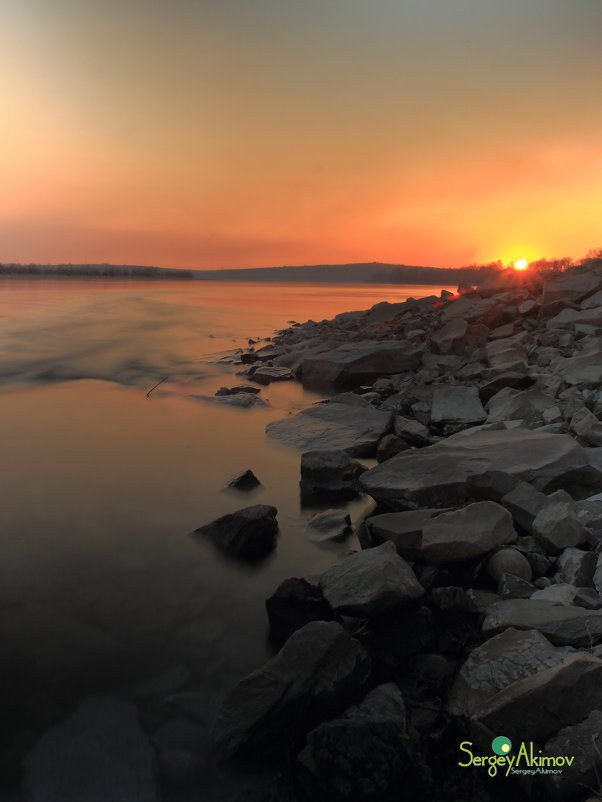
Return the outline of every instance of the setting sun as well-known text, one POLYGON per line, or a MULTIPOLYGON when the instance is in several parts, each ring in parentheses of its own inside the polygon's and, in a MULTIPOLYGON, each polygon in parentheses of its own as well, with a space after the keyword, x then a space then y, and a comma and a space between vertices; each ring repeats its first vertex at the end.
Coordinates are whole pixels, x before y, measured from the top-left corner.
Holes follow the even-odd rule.
POLYGON ((528 263, 526 259, 520 259, 516 261, 515 260, 514 267, 515 269, 521 271, 527 269, 528 265, 528 263))

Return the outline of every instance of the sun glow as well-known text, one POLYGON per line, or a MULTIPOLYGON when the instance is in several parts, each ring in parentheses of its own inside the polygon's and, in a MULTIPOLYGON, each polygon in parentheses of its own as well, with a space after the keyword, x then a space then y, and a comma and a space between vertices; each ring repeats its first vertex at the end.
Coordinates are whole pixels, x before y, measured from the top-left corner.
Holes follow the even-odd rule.
POLYGON ((522 258, 514 262, 514 268, 519 271, 521 271, 526 270, 528 266, 528 262, 526 259, 522 258))

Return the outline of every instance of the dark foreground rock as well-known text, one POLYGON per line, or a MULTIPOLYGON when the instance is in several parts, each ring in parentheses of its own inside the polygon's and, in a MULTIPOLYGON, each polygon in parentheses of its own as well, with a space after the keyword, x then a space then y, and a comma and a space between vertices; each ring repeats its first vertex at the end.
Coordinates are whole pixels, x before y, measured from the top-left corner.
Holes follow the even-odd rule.
POLYGON ((343 499, 350 499, 358 495, 358 480, 360 476, 366 469, 363 465, 349 456, 345 451, 330 450, 308 451, 301 456, 301 478, 300 485, 303 496, 331 497, 343 499))
POLYGON ((488 609, 483 625, 483 631, 486 636, 490 636, 508 627, 520 629, 535 629, 547 637, 552 643, 577 647, 587 647, 602 642, 602 612, 578 607, 559 606, 553 602, 527 599, 516 599, 507 601, 496 602, 488 609))
POLYGON ((82 702, 70 718, 45 733, 25 759, 24 802, 102 802, 122 800, 129 802, 158 802, 153 748, 138 724, 137 710, 127 703, 106 698, 90 698, 82 702))
POLYGON ((266 600, 266 609, 270 625, 272 638, 278 642, 283 642, 294 632, 312 621, 330 621, 335 620, 335 616, 318 585, 306 579, 294 577, 287 579, 279 585, 274 594, 266 600))
POLYGON ((242 753, 260 753, 264 750, 286 747, 321 722, 339 714, 358 698, 369 676, 370 661, 363 647, 336 623, 313 622, 294 633, 275 657, 240 682, 227 697, 220 709, 213 730, 215 751, 218 757, 227 758, 242 753))
POLYGON ((274 549, 278 533, 277 512, 276 507, 265 505, 253 505, 224 516, 196 530, 192 536, 206 536, 217 548, 230 556, 245 560, 253 560, 262 558, 274 549))

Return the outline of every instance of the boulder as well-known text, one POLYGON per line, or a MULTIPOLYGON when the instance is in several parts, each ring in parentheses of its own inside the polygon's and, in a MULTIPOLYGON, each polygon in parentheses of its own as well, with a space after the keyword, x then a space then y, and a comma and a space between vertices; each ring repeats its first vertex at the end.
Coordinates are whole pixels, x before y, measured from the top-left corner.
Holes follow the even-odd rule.
POLYGON ((425 522, 422 532, 422 552, 425 560, 436 563, 446 563, 459 561, 481 556, 500 546, 514 542, 517 538, 510 514, 502 506, 490 501, 477 502, 459 510, 444 513, 425 522))
POLYGON ((406 441, 399 437, 393 434, 387 434, 378 442, 376 453, 376 458, 379 463, 391 458, 401 452, 409 449, 410 447, 406 441))
MULTIPOLYGON (((602 769, 601 739, 602 727, 602 710, 594 710, 582 721, 562 729, 546 743, 543 751, 546 756, 574 756, 570 766, 564 766, 560 774, 545 775, 543 783, 546 789, 546 798, 552 802, 566 802, 583 798, 583 790, 599 788, 602 769)), ((595 802, 596 796, 591 798, 595 802)))
POLYGON ((252 381, 263 385, 267 385, 273 382, 287 380, 293 380, 295 377, 293 372, 287 367, 265 366, 259 366, 250 377, 252 381))
POLYGON ((321 724, 309 733, 306 746, 298 757, 311 798, 318 800, 373 800, 377 802, 389 798, 403 786, 405 795, 420 787, 419 775, 412 760, 410 742, 407 736, 405 707, 401 693, 395 684, 387 683, 373 689, 359 705, 349 708, 340 718, 321 724))
POLYGON ((334 611, 344 614, 367 617, 377 615, 413 602, 425 593, 409 565, 398 555, 394 543, 386 542, 380 546, 350 555, 324 573, 320 581, 320 588, 334 611))
POLYGON ((390 540, 395 545, 398 554, 405 559, 410 560, 420 559, 422 555, 422 529, 425 523, 437 515, 441 514, 442 510, 434 508, 411 511, 390 513, 385 513, 368 518, 365 522, 369 530, 373 543, 380 544, 390 540))
POLYGON ((340 510, 334 509, 328 509, 313 516, 308 523, 306 529, 309 539, 315 542, 322 542, 330 540, 342 540, 353 531, 350 515, 340 510))
POLYGON ((484 422, 487 418, 487 414, 480 400, 477 387, 457 385, 437 385, 434 390, 431 412, 431 424, 442 427, 447 424, 459 424, 465 426, 474 425, 484 422))
POLYGON ((278 531, 277 512, 276 507, 265 505, 254 505, 223 516, 193 532, 193 536, 201 536, 206 537, 221 551, 235 558, 246 560, 253 560, 263 558, 275 548, 278 531))
POLYGON ((248 469, 233 477, 228 483, 228 487, 234 489, 246 491, 252 490, 262 485, 261 483, 255 475, 252 470, 248 469))
POLYGON ((510 387, 505 387, 492 397, 488 402, 487 406, 489 413, 488 422, 493 422, 522 419, 530 424, 540 421, 545 410, 555 406, 556 402, 552 396, 545 393, 536 387, 525 390, 516 390, 510 387))
POLYGON ((266 600, 266 609, 270 625, 272 637, 277 641, 284 641, 294 632, 312 621, 331 621, 335 619, 334 613, 317 585, 304 578, 289 578, 282 582, 271 597, 266 600))
POLYGON ((585 550, 576 548, 565 548, 558 557, 556 565, 557 571, 556 577, 557 581, 570 584, 576 587, 581 587, 592 586, 593 576, 596 568, 597 556, 595 552, 585 550))
POLYGON ((217 757, 222 759, 241 754, 261 754, 294 743, 320 722, 338 715, 347 707, 358 699, 370 673, 370 661, 363 647, 336 622, 313 621, 293 633, 277 655, 244 679, 228 694, 219 711, 213 729, 214 746, 217 757))
POLYGON ((469 342, 469 325, 466 320, 461 319, 457 319, 449 322, 434 332, 431 337, 431 345, 438 354, 463 354, 469 342))
POLYGON ((410 445, 420 447, 430 444, 432 440, 430 431, 426 425, 416 420, 415 420, 398 415, 393 418, 393 426, 394 434, 410 445))
POLYGON ((483 633, 487 638, 509 627, 523 630, 528 629, 537 629, 554 644, 587 647, 602 641, 602 612, 580 608, 570 608, 558 606, 552 602, 527 599, 517 599, 497 602, 488 608, 483 625, 483 633))
POLYGON ((564 583, 560 584, 553 584, 538 590, 531 594, 530 598, 535 601, 545 601, 552 602, 559 605, 570 606, 574 604, 578 592, 577 588, 569 584, 564 583))
POLYGON ((602 470, 592 464, 587 452, 569 436, 518 430, 468 430, 419 451, 404 452, 366 472, 360 477, 360 484, 365 491, 390 509, 462 505, 470 496, 469 478, 491 471, 501 471, 533 484, 536 489, 547 492, 562 486, 582 499, 602 486, 602 470))
POLYGON ((448 698, 447 709, 453 715, 467 717, 471 717, 475 711, 501 690, 508 687, 518 680, 559 664, 566 657, 566 650, 554 646, 537 630, 521 631, 510 627, 472 650, 460 669, 448 698))
POLYGON ((596 418, 589 409, 584 407, 575 412, 571 418, 569 428, 581 441, 588 445, 597 447, 602 445, 602 422, 596 418))
POLYGON ((344 344, 336 349, 305 358, 300 366, 303 386, 313 389, 351 389, 370 382, 382 376, 396 374, 415 369, 419 366, 423 348, 419 345, 404 341, 364 341, 344 344))
POLYGON ((537 490, 530 484, 526 482, 521 482, 514 487, 510 492, 503 496, 500 502, 512 515, 515 520, 525 531, 532 532, 533 523, 538 514, 548 503, 548 499, 545 494, 537 490))
POLYGON ((588 541, 588 532, 578 516, 575 503, 571 500, 562 499, 554 500, 552 495, 547 505, 539 511, 533 523, 532 528, 533 535, 542 545, 548 554, 557 555, 565 548, 578 546, 588 541))
POLYGON ((304 496, 312 496, 335 497, 345 499, 349 499, 357 496, 359 476, 367 469, 343 451, 332 450, 330 451, 310 451, 303 454, 301 460, 301 477, 300 486, 304 496))
POLYGON ((569 385, 577 385, 598 388, 602 382, 602 340, 598 340, 587 350, 575 353, 568 357, 559 357, 553 364, 554 371, 569 385))
POLYGON ((487 564, 487 570, 491 578, 495 581, 499 581, 504 574, 510 574, 520 578, 528 582, 532 579, 532 568, 527 558, 517 548, 502 548, 494 553, 490 558, 487 564))
POLYGON ((127 800, 133 802, 158 802, 159 797, 156 780, 154 754, 150 743, 139 725, 136 708, 126 702, 100 697, 91 697, 81 702, 70 718, 47 731, 24 760, 24 799, 28 802, 105 802, 109 800, 127 800))
POLYGON ((560 276, 548 280, 544 285, 542 305, 544 311, 558 303, 566 304, 572 302, 576 303, 592 295, 602 288, 602 278, 591 271, 580 273, 570 270, 560 276))
POLYGON ((266 429, 268 436, 277 440, 288 446, 305 450, 323 449, 328 450, 342 450, 353 456, 369 456, 374 454, 379 440, 389 431, 391 423, 391 413, 370 408, 358 408, 338 403, 329 403, 307 408, 294 416, 269 423, 266 429))

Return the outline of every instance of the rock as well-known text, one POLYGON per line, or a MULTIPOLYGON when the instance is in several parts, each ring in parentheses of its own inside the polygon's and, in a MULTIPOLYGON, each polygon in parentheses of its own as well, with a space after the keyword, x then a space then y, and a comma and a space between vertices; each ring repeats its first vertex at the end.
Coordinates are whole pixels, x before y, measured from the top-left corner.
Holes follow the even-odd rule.
POLYGON ((568 501, 560 500, 550 500, 548 504, 539 511, 533 523, 532 529, 534 537, 540 542, 548 554, 558 554, 565 548, 578 546, 586 542, 588 538, 588 532, 579 519, 576 510, 575 504, 572 500, 568 501))
POLYGON ((488 637, 509 627, 520 629, 536 629, 549 639, 553 644, 587 647, 602 641, 602 613, 581 608, 569 608, 557 606, 553 602, 517 599, 494 603, 488 610, 483 625, 483 634, 488 637))
POLYGON ((556 359, 553 365, 554 371, 568 384, 598 388, 602 382, 602 341, 598 341, 587 350, 580 353, 575 353, 569 357, 556 359))
POLYGON ((424 509, 421 510, 391 513, 386 513, 368 518, 365 522, 370 532, 372 540, 376 545, 389 541, 393 542, 399 555, 405 559, 410 560, 422 559, 422 529, 425 523, 443 511, 439 509, 424 509))
POLYGON ((510 474, 499 471, 486 471, 486 472, 468 476, 467 481, 471 496, 476 500, 489 500, 499 502, 521 482, 518 479, 510 474))
POLYGON ((233 477, 228 483, 228 487, 239 490, 248 491, 261 486, 261 483, 255 475, 252 470, 248 469, 233 477))
POLYGON ((253 560, 262 558, 272 551, 275 547, 278 530, 278 524, 276 519, 277 511, 276 507, 265 505, 254 505, 220 517, 211 523, 197 529, 192 535, 208 537, 217 548, 230 556, 245 560, 253 560))
POLYGON ((308 736, 307 744, 297 758, 305 772, 310 796, 317 800, 384 800, 403 786, 405 795, 422 786, 411 755, 410 741, 406 733, 406 718, 405 707, 401 693, 395 684, 389 683, 379 686, 369 693, 359 705, 349 708, 340 718, 318 725, 308 736))
POLYGON ((408 657, 415 655, 426 650, 431 650, 437 648, 437 628, 432 611, 426 606, 414 606, 394 610, 389 613, 369 620, 358 637, 366 648, 372 660, 374 676, 384 681, 398 676, 408 657))
POLYGON ((592 295, 602 288, 602 279, 593 272, 578 273, 570 270, 563 274, 547 281, 544 286, 542 306, 545 311, 557 303, 578 302, 592 295))
POLYGON ((395 608, 401 607, 421 597, 425 593, 409 565, 398 555, 394 543, 386 542, 380 546, 350 555, 324 573, 320 581, 320 588, 334 611, 344 614, 368 617, 384 613, 395 608))
POLYGON ((362 395, 352 392, 342 392, 331 397, 328 403, 337 403, 346 404, 350 406, 365 407, 371 406, 370 405, 369 401, 362 395))
POLYGON ((526 482, 521 482, 501 499, 500 503, 508 510, 519 525, 527 532, 531 532, 537 514, 548 504, 548 497, 543 493, 537 490, 530 484, 526 482))
POLYGON ((434 390, 431 414, 431 425, 443 427, 447 424, 460 424, 464 426, 474 425, 484 422, 487 418, 487 414, 480 401, 477 387, 446 385, 439 385, 434 390))
POLYGON ((559 605, 570 606, 574 604, 577 593, 577 588, 568 584, 553 584, 535 591, 530 597, 533 601, 545 601, 552 602, 559 605))
POLYGON ((594 572, 596 568, 597 556, 595 552, 582 550, 577 548, 565 548, 558 557, 556 565, 557 567, 556 581, 567 583, 577 587, 581 587, 592 586, 594 572))
POLYGON ((394 434, 410 445, 418 447, 424 446, 431 443, 431 436, 428 427, 418 421, 396 415, 393 421, 394 434))
POLYGON ((547 775, 542 779, 546 789, 546 796, 551 802, 578 799, 582 797, 583 789, 593 789, 599 786, 602 760, 601 753, 602 712, 594 709, 585 720, 562 729, 546 743, 543 751, 545 755, 556 756, 575 756, 570 766, 563 767, 561 774, 547 775))
POLYGON ((343 540, 347 535, 353 531, 350 515, 336 509, 329 509, 313 516, 307 524, 306 531, 310 539, 316 542, 322 542, 330 540, 343 540))
POLYGON ((534 380, 523 372, 516 372, 500 373, 479 388, 479 393, 482 403, 485 404, 503 388, 512 388, 518 390, 522 390, 526 389, 532 385, 534 380))
POLYGON ((366 469, 362 464, 353 459, 346 452, 333 450, 331 451, 310 451, 303 454, 301 460, 301 477, 300 486, 304 496, 314 496, 335 497, 345 499, 353 498, 357 495, 359 477, 366 469))
POLYGON ((363 647, 336 623, 315 621, 306 625, 292 634, 278 654, 261 667, 241 681, 230 693, 221 706, 213 729, 214 747, 218 758, 227 758, 239 754, 263 754, 268 751, 284 747, 302 736, 322 721, 338 715, 358 698, 367 681, 370 671, 370 661, 363 647))
POLYGON ((520 373, 524 374, 527 372, 526 355, 525 349, 516 338, 507 338, 490 342, 486 346, 486 354, 489 365, 494 373, 520 373))
POLYGON ((422 551, 424 559, 430 562, 439 563, 455 562, 481 556, 502 545, 515 541, 517 536, 512 523, 512 517, 504 508, 494 502, 484 501, 471 504, 465 508, 450 512, 446 512, 425 522, 422 531, 422 551))
POLYGON ((532 424, 542 419, 543 412, 555 405, 555 398, 543 392, 537 387, 526 390, 517 390, 507 387, 500 391, 489 400, 487 405, 489 413, 488 422, 494 422, 519 419, 525 420, 528 424, 532 424))
MULTIPOLYGON (((519 721, 521 740, 542 743, 557 733, 559 729, 583 720, 592 710, 602 706, 602 660, 582 652, 568 655, 558 664, 517 681, 503 689, 476 711, 473 720, 480 729, 482 742, 489 744, 498 733, 515 732, 519 721)), ((568 608, 556 608, 564 612, 568 608)))
POLYGON ((287 367, 279 367, 261 366, 254 371, 251 377, 252 381, 256 382, 263 385, 267 385, 273 382, 287 380, 293 380, 295 377, 292 371, 287 367))
POLYGON ((108 698, 92 697, 81 702, 71 717, 46 732, 25 759, 24 798, 28 802, 105 802, 109 800, 127 800, 133 802, 156 802, 159 798, 156 782, 153 750, 146 736, 140 728, 136 709, 130 704, 108 698))
POLYGON ((503 573, 498 584, 498 593, 502 599, 523 599, 530 598, 537 588, 529 582, 521 578, 509 573, 503 573))
POLYGON ((356 408, 343 404, 330 403, 311 407, 292 417, 270 423, 266 429, 268 435, 290 447, 306 450, 322 449, 327 450, 342 450, 353 456, 369 456, 375 453, 377 443, 389 430, 391 422, 391 413, 370 408, 356 408))
POLYGON ((312 621, 331 621, 335 619, 334 613, 325 599, 318 585, 302 578, 289 578, 280 584, 273 595, 266 600, 266 609, 271 629, 271 634, 276 641, 284 641, 294 632, 312 621))
POLYGON ((602 422, 597 419, 588 409, 584 407, 576 412, 572 416, 569 427, 572 432, 583 442, 588 445, 595 446, 602 446, 602 422))
POLYGON ((532 579, 532 571, 530 563, 527 559, 520 551, 515 548, 503 548, 493 554, 490 558, 487 565, 487 570, 491 578, 495 581, 499 581, 504 574, 511 574, 520 578, 528 582, 532 579))
POLYGON ((470 497, 469 478, 490 471, 501 471, 533 484, 536 489, 548 492, 562 486, 581 498, 602 486, 602 471, 593 465, 586 451, 569 436, 517 430, 468 430, 417 452, 405 452, 364 473, 359 481, 364 491, 389 508, 408 508, 442 506, 459 506, 470 497))
POLYGON ((196 394, 191 394, 189 397, 195 400, 214 402, 226 405, 247 408, 258 406, 263 407, 269 406, 268 402, 264 399, 260 398, 258 395, 246 392, 242 393, 214 396, 208 396, 196 394))
POLYGON ((566 650, 554 646, 539 632, 535 630, 520 631, 513 628, 509 628, 472 650, 460 670, 448 698, 447 709, 454 716, 471 717, 483 705, 501 690, 508 687, 518 680, 528 677, 562 662, 566 655, 566 650))
POLYGON ((301 368, 303 386, 314 389, 351 389, 383 376, 401 373, 419 367, 423 347, 406 341, 364 341, 345 344, 333 350, 311 356, 303 360, 301 368))
POLYGON ((464 353, 469 342, 469 326, 465 319, 457 319, 449 322, 434 332, 431 337, 431 344, 436 352, 440 354, 456 354, 460 355, 464 353))
POLYGON ((401 438, 393 434, 387 434, 378 442, 376 453, 376 458, 379 463, 391 458, 401 452, 409 449, 410 447, 408 443, 401 438))
POLYGON ((238 385, 231 388, 221 387, 216 391, 215 395, 218 396, 233 395, 241 393, 250 394, 257 394, 261 392, 260 388, 255 387, 250 385, 238 385))

